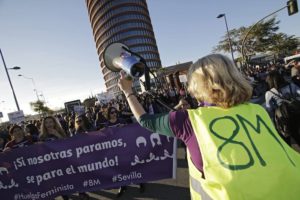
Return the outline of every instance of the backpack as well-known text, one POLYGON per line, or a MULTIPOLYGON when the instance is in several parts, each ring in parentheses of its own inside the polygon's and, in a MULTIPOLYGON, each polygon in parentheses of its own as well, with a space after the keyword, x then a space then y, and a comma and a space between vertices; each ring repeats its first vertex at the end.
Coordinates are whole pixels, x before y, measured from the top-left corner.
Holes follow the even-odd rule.
POLYGON ((289 84, 291 95, 291 97, 287 98, 288 97, 283 97, 283 95, 279 95, 271 91, 271 92, 282 100, 282 103, 276 107, 275 108, 275 114, 274 118, 275 126, 280 135, 289 143, 291 138, 292 139, 299 145, 300 145, 300 101, 296 99, 293 95, 291 88, 289 84))

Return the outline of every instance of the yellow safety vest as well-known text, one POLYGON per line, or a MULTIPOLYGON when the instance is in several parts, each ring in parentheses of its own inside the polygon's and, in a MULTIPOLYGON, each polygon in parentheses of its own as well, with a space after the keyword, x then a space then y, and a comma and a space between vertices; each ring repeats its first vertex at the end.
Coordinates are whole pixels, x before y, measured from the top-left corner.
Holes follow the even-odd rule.
POLYGON ((263 200, 300 200, 300 155, 286 144, 281 138, 274 127, 272 122, 264 108, 255 104, 247 103, 227 109, 216 107, 203 107, 193 110, 188 110, 190 120, 196 136, 202 156, 205 180, 200 172, 189 159, 190 185, 192 199, 235 200, 252 200, 256 199, 263 200))

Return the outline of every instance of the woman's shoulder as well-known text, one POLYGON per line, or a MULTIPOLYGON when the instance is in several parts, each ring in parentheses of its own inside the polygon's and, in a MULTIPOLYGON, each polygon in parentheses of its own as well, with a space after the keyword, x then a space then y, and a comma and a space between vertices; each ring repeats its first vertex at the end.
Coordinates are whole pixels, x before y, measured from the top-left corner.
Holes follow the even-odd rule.
POLYGON ((293 92, 298 91, 300 90, 300 87, 294 83, 292 82, 291 81, 290 86, 293 91, 293 92))
POLYGON ((122 117, 117 117, 117 122, 125 122, 125 119, 122 117))
POLYGON ((270 90, 266 91, 265 96, 266 100, 270 100, 273 96, 276 100, 278 97, 279 96, 281 96, 281 89, 280 92, 275 88, 271 88, 270 90))
POLYGON ((276 93, 276 94, 280 92, 275 88, 271 88, 271 89, 266 92, 268 92, 272 94, 276 93))
POLYGON ((51 141, 59 139, 56 135, 49 133, 48 135, 40 139, 43 141, 51 141))
POLYGON ((271 97, 275 95, 275 93, 274 95, 275 91, 269 90, 265 92, 265 96, 266 100, 271 98, 271 97))
POLYGON ((188 118, 188 111, 186 110, 177 110, 179 111, 174 111, 169 113, 170 120, 181 121, 182 121, 188 118))
MULTIPOLYGON (((280 91, 281 91, 281 92, 284 96, 288 95, 293 94, 291 95, 296 95, 298 89, 299 91, 300 89, 296 84, 295 84, 291 82, 290 83, 282 87, 280 91)), ((288 97, 290 96, 286 96, 288 97)))
POLYGON ((10 148, 16 143, 15 140, 11 140, 6 143, 5 148, 10 148))

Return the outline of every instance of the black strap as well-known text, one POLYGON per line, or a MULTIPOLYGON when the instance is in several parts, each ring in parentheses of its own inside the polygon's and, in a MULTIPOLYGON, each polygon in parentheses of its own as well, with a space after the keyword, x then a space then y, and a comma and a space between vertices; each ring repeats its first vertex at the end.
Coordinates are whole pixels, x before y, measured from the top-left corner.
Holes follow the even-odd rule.
MULTIPOLYGON (((275 96, 279 97, 280 99, 284 99, 285 100, 285 98, 284 97, 282 97, 283 95, 279 92, 279 94, 274 93, 273 91, 269 90, 271 93, 273 93, 275 96), (282 96, 278 95, 281 94, 282 96)), ((278 90, 277 90, 278 91, 278 90)))
POLYGON ((285 102, 290 103, 292 102, 286 98, 284 98, 282 94, 279 92, 282 96, 279 95, 270 90, 269 89, 270 92, 274 94, 274 95, 278 97, 285 102))
POLYGON ((290 94, 291 92, 291 97, 292 99, 297 101, 297 95, 293 93, 292 89, 291 84, 289 84, 290 94))
MULTIPOLYGON (((269 90, 269 91, 281 99, 286 101, 290 102, 290 100, 286 98, 285 98, 283 94, 277 90, 279 93, 279 94, 274 93, 273 91, 269 90), (282 96, 279 95, 280 93, 281 95, 282 96)), ((291 84, 288 84, 291 96, 290 97, 291 99, 296 100, 297 100, 297 99, 292 90, 291 84)))

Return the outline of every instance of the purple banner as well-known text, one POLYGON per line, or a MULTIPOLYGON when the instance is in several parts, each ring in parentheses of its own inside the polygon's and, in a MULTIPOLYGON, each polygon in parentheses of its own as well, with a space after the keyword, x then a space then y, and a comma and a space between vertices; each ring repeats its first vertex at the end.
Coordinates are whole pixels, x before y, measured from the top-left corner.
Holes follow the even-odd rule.
POLYGON ((105 188, 115 188, 122 185, 126 185, 169 178, 175 178, 176 166, 176 139, 160 135, 156 133, 152 133, 136 124, 132 124, 121 128, 110 128, 100 132, 93 132, 86 134, 80 134, 71 138, 44 143, 16 149, 4 153, 0 153, 0 193, 1 199, 12 199, 17 200, 28 199, 32 200, 39 199, 49 199, 64 194, 70 194, 78 192, 90 191, 94 191, 105 188))

